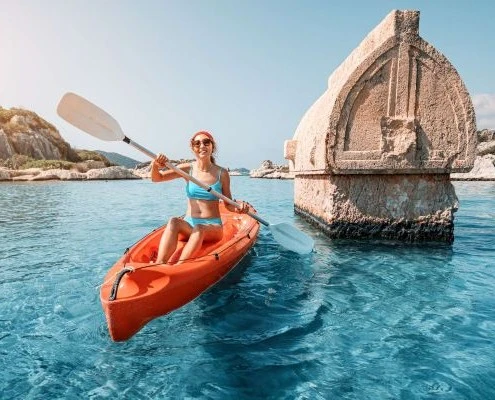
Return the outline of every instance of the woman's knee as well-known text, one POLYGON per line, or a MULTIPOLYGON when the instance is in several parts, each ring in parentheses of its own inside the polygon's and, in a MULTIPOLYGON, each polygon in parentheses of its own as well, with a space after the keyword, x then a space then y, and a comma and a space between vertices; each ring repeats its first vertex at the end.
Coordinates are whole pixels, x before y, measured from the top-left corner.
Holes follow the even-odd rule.
POLYGON ((171 217, 168 222, 167 224, 167 228, 172 231, 176 232, 179 230, 181 221, 183 221, 179 218, 177 217, 171 217))

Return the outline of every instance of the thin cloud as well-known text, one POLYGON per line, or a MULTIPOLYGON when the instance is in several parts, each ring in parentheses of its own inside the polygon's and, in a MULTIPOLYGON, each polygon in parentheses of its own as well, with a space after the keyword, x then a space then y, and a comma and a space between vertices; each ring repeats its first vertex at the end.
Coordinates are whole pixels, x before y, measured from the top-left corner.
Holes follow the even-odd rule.
POLYGON ((479 94, 472 97, 473 103, 475 109, 477 122, 477 130, 486 129, 495 129, 495 94, 479 94))

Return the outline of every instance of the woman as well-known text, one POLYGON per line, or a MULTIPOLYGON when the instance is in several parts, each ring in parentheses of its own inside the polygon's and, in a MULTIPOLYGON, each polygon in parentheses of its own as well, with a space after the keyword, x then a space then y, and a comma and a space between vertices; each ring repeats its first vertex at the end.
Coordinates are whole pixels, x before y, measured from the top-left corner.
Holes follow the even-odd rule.
MULTIPOLYGON (((179 262, 180 263, 194 256, 197 251, 201 248, 203 241, 213 241, 222 240, 223 230, 219 207, 219 199, 204 189, 190 181, 186 182, 186 194, 188 198, 187 212, 184 218, 172 217, 168 223, 160 241, 156 263, 166 263, 175 251, 180 235, 186 237, 188 241, 183 250, 179 262)), ((216 143, 212 135, 204 130, 193 135, 190 145, 196 159, 194 163, 177 165, 177 167, 209 186, 214 190, 231 199, 230 178, 229 173, 215 163, 216 143)), ((151 178, 153 182, 167 181, 182 177, 173 170, 160 171, 168 160, 166 156, 160 153, 152 163, 151 178)), ((246 213, 249 208, 248 204, 239 201, 240 209, 226 203, 226 208, 230 211, 246 213)))

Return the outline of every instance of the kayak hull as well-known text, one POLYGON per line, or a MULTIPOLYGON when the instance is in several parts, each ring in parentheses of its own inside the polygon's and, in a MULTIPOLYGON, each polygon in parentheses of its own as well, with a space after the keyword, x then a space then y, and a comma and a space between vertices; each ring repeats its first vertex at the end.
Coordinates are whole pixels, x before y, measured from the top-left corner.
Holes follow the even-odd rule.
POLYGON ((177 248, 171 258, 171 264, 152 264, 156 257, 159 241, 166 225, 160 227, 143 238, 130 248, 111 268, 106 275, 100 291, 100 298, 106 319, 110 336, 115 341, 125 341, 135 334, 150 321, 177 309, 193 300, 210 287, 219 281, 234 268, 254 244, 259 233, 259 223, 247 215, 229 212, 221 202, 220 206, 224 232, 222 241, 205 243, 195 257, 181 264, 174 264, 179 258, 185 242, 179 241, 177 248))

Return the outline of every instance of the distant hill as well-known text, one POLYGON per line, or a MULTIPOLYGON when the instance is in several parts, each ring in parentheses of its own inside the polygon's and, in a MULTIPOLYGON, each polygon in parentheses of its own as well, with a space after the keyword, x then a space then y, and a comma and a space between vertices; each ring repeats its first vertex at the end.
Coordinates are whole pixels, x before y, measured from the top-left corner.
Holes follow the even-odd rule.
POLYGON ((101 151, 102 150, 96 150, 96 152, 102 155, 108 159, 111 163, 119 166, 123 166, 127 168, 133 168, 142 163, 141 161, 138 161, 118 153, 101 151))
POLYGON ((251 171, 245 168, 230 168, 229 171, 231 174, 232 175, 249 175, 251 171))

